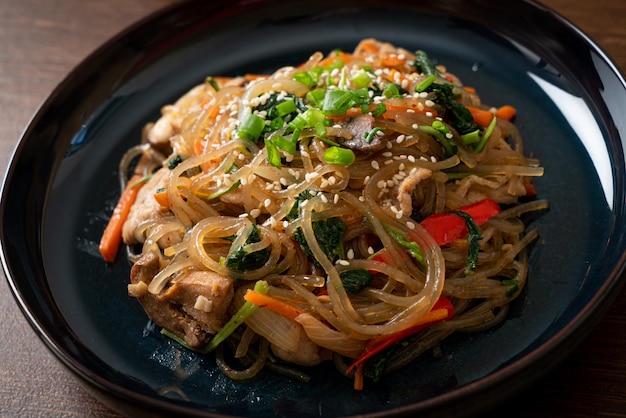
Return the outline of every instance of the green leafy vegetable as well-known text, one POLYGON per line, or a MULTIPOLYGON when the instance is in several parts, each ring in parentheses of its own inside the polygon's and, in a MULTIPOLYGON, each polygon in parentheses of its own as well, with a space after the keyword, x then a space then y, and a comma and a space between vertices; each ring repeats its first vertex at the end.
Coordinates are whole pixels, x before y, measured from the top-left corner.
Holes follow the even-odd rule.
MULTIPOLYGON (((246 245, 259 242, 261 241, 260 230, 257 225, 252 225, 252 229, 243 244, 230 249, 225 261, 225 265, 233 270, 240 271, 253 270, 259 268, 265 264, 269 258, 270 252, 268 248, 266 248, 253 252, 247 252, 246 245)), ((243 227, 240 233, 246 230, 243 227)))
POLYGON ((357 293, 364 288, 368 286, 373 278, 373 276, 368 270, 362 269, 355 269, 353 270, 347 270, 340 273, 341 281, 345 289, 349 293, 357 293))
POLYGON ((304 190, 295 198, 295 202, 290 211, 284 218, 288 221, 293 221, 299 217, 299 211, 300 203, 307 200, 311 199, 313 196, 309 190, 304 190))
POLYGON ((383 224, 385 229, 393 239, 401 245, 416 261, 422 265, 424 265, 424 256, 422 251, 418 244, 414 241, 410 240, 406 235, 387 224, 383 224))
POLYGON ((415 56, 414 65, 418 71, 428 76, 433 75, 438 75, 439 73, 434 64, 428 56, 427 53, 421 50, 415 51, 415 56))
MULTIPOLYGON (((346 226, 345 222, 339 217, 333 217, 326 219, 313 221, 312 226, 318 244, 330 261, 334 263, 339 257, 342 252, 342 239, 346 226)), ((319 262, 314 257, 307 241, 301 228, 297 228, 294 232, 293 238, 298 242, 305 253, 315 264, 319 266, 319 262)))
POLYGON ((469 232, 468 239, 468 255, 466 261, 465 275, 469 274, 476 268, 478 260, 478 256, 480 248, 480 244, 479 242, 482 238, 479 227, 474 220, 468 213, 461 211, 454 211, 450 212, 465 220, 469 232))
POLYGON ((168 169, 173 170, 183 161, 182 157, 179 155, 175 155, 174 157, 170 159, 167 165, 168 169))

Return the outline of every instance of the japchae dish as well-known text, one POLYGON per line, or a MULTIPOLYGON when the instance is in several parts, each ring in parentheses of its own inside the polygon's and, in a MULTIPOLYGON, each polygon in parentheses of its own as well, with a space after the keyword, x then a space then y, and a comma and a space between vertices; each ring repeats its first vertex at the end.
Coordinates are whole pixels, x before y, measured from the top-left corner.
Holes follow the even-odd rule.
POLYGON ((454 332, 480 332, 504 321, 510 303, 521 293, 527 279, 529 246, 538 236, 537 229, 527 230, 519 216, 548 207, 545 201, 537 199, 531 179, 544 173, 537 159, 524 155, 522 138, 511 121, 516 109, 506 104, 496 108, 483 104, 476 92, 421 51, 414 52, 368 38, 350 52, 314 53, 306 62, 265 75, 251 74, 235 77, 210 77, 161 111, 161 118, 145 127, 141 144, 130 149, 119 164, 123 191, 99 247, 105 260, 112 263, 123 240, 132 264, 128 293, 139 300, 150 319, 169 337, 196 351, 215 354, 218 367, 232 379, 249 379, 265 368, 306 380, 301 368, 332 360, 340 372, 354 379, 354 388, 361 389, 365 379, 378 380, 385 373, 399 369, 426 351, 439 350, 441 341, 454 332))

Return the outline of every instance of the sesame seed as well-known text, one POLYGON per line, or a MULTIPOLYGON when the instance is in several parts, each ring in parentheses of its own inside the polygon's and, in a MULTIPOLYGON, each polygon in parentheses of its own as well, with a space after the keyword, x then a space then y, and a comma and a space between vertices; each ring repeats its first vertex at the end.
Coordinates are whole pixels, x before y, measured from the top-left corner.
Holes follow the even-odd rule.
POLYGON ((287 221, 283 221, 283 226, 285 229, 288 228, 289 224, 289 222, 287 221))
POLYGON ((349 262, 347 260, 343 260, 341 259, 337 261, 337 265, 338 264, 345 266, 349 266, 349 262))
POLYGON ((377 184, 377 188, 382 189, 386 187, 386 181, 384 180, 379 180, 377 184))
POLYGON ((415 229, 416 225, 412 222, 411 221, 407 221, 406 224, 407 227, 412 230, 415 229))
POLYGON ((254 217, 252 218, 257 218, 261 213, 261 211, 257 208, 250 210, 250 216, 254 217))
POLYGON ((324 195, 326 194, 321 194, 320 196, 321 200, 325 203, 328 203, 328 200, 326 196, 324 195))
POLYGON ((413 125, 412 123, 412 128, 414 129, 418 129, 419 127, 420 126, 416 123, 414 123, 413 125))
POLYGON ((374 249, 370 246, 371 247, 368 247, 367 251, 369 255, 373 255, 375 253, 374 249))
POLYGON ((354 251, 353 249, 349 249, 347 252, 346 257, 347 255, 348 260, 350 260, 354 259, 354 251))
POLYGON ((371 177, 369 175, 365 177, 363 181, 363 185, 366 186, 369 181, 371 177))
POLYGON ((272 202, 271 203, 271 199, 267 198, 268 199, 265 199, 264 203, 264 207, 266 207, 266 208, 270 206, 272 202))
POLYGON ((379 168, 379 165, 377 161, 376 160, 372 160, 371 162, 371 166, 376 170, 380 169, 379 168))
POLYGON ((408 160, 412 163, 414 163, 416 160, 414 156, 412 155, 408 155, 408 160))
POLYGON ((308 181, 312 181, 316 179, 319 175, 319 173, 317 172, 310 172, 312 173, 307 173, 305 176, 305 180, 308 181))
POLYGON ((339 196, 340 195, 336 194, 335 193, 333 201, 335 205, 336 204, 337 204, 339 200, 339 196))
POLYGON ((385 157, 392 157, 393 155, 393 153, 391 152, 384 152, 382 155, 385 157))
POLYGON ((427 112, 424 114, 428 117, 432 117, 433 115, 433 113, 431 112, 427 112))

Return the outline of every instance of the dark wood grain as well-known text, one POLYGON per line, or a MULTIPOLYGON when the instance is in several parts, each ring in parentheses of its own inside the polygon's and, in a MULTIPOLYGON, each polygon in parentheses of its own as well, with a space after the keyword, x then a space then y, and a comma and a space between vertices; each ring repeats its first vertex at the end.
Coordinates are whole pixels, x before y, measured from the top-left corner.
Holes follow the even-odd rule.
MULTIPOLYGON (((39 105, 70 70, 100 44, 130 24, 174 0, 19 0, 0 2, 0 165, 4 172, 20 134, 39 105)), ((586 340, 561 364, 526 392, 514 398, 504 407, 496 409, 493 414, 516 417, 626 417, 626 291, 622 291, 602 321, 586 340)), ((0 360, 0 417, 65 416, 117 417, 118 415, 90 396, 46 349, 22 315, 10 292, 6 281, 0 277, 0 360)), ((622 70, 626 71, 626 0, 544 0, 544 4, 560 13, 583 30, 592 39, 597 42, 622 70)))

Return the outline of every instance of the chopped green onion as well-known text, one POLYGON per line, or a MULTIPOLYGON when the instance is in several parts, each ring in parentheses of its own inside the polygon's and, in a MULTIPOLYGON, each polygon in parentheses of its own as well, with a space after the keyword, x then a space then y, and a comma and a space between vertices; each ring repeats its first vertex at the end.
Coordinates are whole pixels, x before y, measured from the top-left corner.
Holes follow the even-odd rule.
POLYGON ((477 129, 473 131, 462 135, 461 136, 461 140, 464 145, 470 145, 478 142, 481 140, 480 129, 477 129))
POLYGON ((315 73, 305 71, 302 71, 294 73, 293 78, 296 81, 300 83, 305 85, 306 87, 310 88, 314 87, 317 83, 317 77, 315 73))
POLYGON ((312 106, 320 108, 322 104, 325 96, 325 90, 322 88, 317 88, 319 89, 312 90, 307 93, 305 97, 309 102, 312 106))
POLYGON ((483 134, 483 135, 480 141, 476 146, 474 150, 477 153, 482 151, 487 141, 493 132, 494 131, 497 120, 498 119, 494 116, 483 134))
POLYGON ((340 144, 329 139, 324 137, 325 136, 320 136, 319 139, 323 142, 329 145, 338 147, 342 146, 340 144))
POLYGON ((215 80, 210 76, 206 78, 205 81, 207 83, 217 92, 220 90, 219 86, 215 80))
POLYGON ((269 125, 270 131, 275 131, 283 127, 284 125, 284 119, 281 117, 277 117, 273 119, 272 119, 269 125))
POLYGON ((385 129, 386 128, 379 127, 375 127, 365 135, 365 140, 368 144, 372 142, 379 131, 384 131, 385 129))
POLYGON ((450 131, 446 125, 442 122, 439 120, 434 120, 431 126, 438 131, 444 134, 450 133, 450 131))
POLYGON ((378 103, 374 109, 372 111, 372 116, 376 117, 380 116, 386 112, 386 107, 384 103, 378 103))
POLYGON ((278 113, 279 116, 284 116, 289 114, 297 110, 297 108, 294 100, 292 99, 288 99, 283 102, 276 105, 276 109, 278 113))
POLYGON ((322 105, 322 110, 325 114, 335 116, 341 116, 345 114, 347 110, 351 105, 352 101, 352 96, 351 92, 339 89, 332 89, 326 91, 322 105))
POLYGON ((406 235, 387 224, 383 222, 383 226, 389 235, 409 253, 420 265, 424 265, 425 261, 424 255, 419 245, 414 241, 409 239, 406 235))
POLYGON ((304 118, 302 114, 296 116, 293 120, 288 123, 288 126, 293 129, 297 129, 301 130, 307 127, 308 124, 306 119, 304 118))
POLYGON ((436 75, 433 74, 428 76, 419 83, 416 85, 415 90, 417 92, 422 92, 426 90, 436 79, 436 75))
POLYGON ((300 115, 306 122, 306 127, 314 127, 320 123, 324 123, 325 117, 322 111, 318 109, 310 108, 300 115))
POLYGON ((372 80, 368 74, 367 73, 367 72, 362 69, 361 70, 351 77, 351 81, 355 84, 360 88, 368 86, 371 82, 372 80))
POLYGON ((458 149, 457 145, 453 140, 449 139, 441 132, 431 126, 424 125, 420 125, 419 128, 422 131, 434 137, 444 149, 445 153, 444 158, 447 158, 456 154, 458 149))
MULTIPOLYGON (((246 301, 236 313, 231 318, 213 337, 203 351, 207 353, 212 351, 227 338, 251 315, 258 309, 258 306, 250 302, 246 301)), ((254 290, 260 293, 267 294, 269 290, 269 285, 264 281, 260 280, 255 283, 254 290)))
POLYGON ((265 139, 265 146, 267 153, 268 158, 268 162, 274 167, 281 168, 281 160, 280 153, 275 143, 268 139, 265 139))
POLYGON ((265 120, 259 116, 254 114, 248 114, 242 123, 238 131, 239 137, 247 140, 256 141, 260 136, 265 126, 265 120))
POLYGON ((290 154, 294 154, 296 150, 296 143, 288 139, 281 135, 276 134, 271 137, 271 141, 280 149, 290 154))
POLYGON ((325 150, 324 155, 324 159, 326 163, 331 164, 336 164, 344 166, 350 166, 355 160, 355 156, 352 150, 335 146, 331 146, 325 150))
POLYGON ((326 127, 324 122, 320 122, 316 124, 315 123, 314 129, 315 127, 316 134, 320 137, 322 137, 326 135, 326 127))

